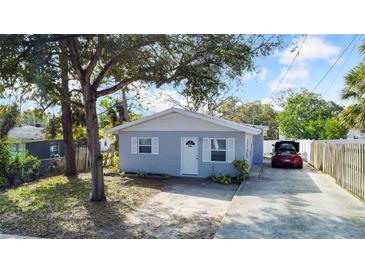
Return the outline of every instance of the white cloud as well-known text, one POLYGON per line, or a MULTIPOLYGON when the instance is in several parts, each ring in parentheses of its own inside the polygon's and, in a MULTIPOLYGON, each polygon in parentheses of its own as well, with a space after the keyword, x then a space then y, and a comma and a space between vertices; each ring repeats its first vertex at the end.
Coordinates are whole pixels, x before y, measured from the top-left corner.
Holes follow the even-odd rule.
POLYGON ((257 78, 261 81, 265 81, 268 75, 269 71, 266 67, 264 67, 258 72, 252 72, 244 75, 242 78, 243 81, 249 81, 255 79, 253 78, 257 78))
POLYGON ((256 74, 257 73, 252 73, 254 72, 243 75, 242 80, 245 81, 249 81, 255 78, 256 74))
POLYGON ((299 80, 304 80, 308 78, 309 78, 310 72, 306 64, 304 63, 300 63, 295 65, 287 72, 287 67, 283 68, 280 73, 280 75, 273 80, 268 83, 268 85, 271 91, 278 91, 286 89, 295 87, 298 83, 296 82, 299 80), (278 87, 279 83, 283 78, 285 74, 285 76, 284 81, 281 83, 279 89, 278 87))
MULTIPOLYGON (((339 54, 341 48, 330 43, 320 36, 308 36, 302 47, 299 55, 296 60, 296 62, 301 62, 319 60, 331 60, 335 56, 339 54)), ((298 48, 302 42, 304 38, 302 37, 300 38, 296 38, 292 40, 293 45, 290 46, 283 51, 276 54, 280 57, 278 61, 282 64, 290 64, 298 50, 298 48)))
MULTIPOLYGON (((138 93, 140 97, 140 102, 144 108, 146 108, 151 112, 157 112, 165 110, 174 106, 176 106, 176 104, 172 102, 174 100, 182 105, 184 105, 184 98, 175 90, 166 90, 158 89, 154 92, 153 93, 148 90, 147 87, 141 87, 138 89, 138 93)), ((137 91, 133 92, 137 93, 137 91)))
POLYGON ((273 98, 269 97, 265 97, 267 98, 263 98, 261 101, 262 104, 266 104, 273 105, 274 103, 274 102, 273 98))
MULTIPOLYGON (((278 86, 281 80, 281 78, 277 77, 279 78, 277 78, 273 80, 268 82, 268 85, 271 91, 276 91, 278 86)), ((280 84, 280 88, 277 91, 278 91, 290 88, 293 88, 295 85, 291 82, 285 80, 280 84)))
POLYGON ((268 85, 271 91, 278 91, 289 88, 297 87, 304 82, 302 81, 310 78, 312 62, 320 60, 324 60, 330 63, 337 57, 340 52, 341 48, 330 43, 320 36, 308 36, 303 45, 300 52, 288 73, 287 71, 288 67, 291 63, 297 53, 300 46, 303 41, 303 37, 293 39, 292 45, 285 49, 286 50, 276 52, 275 55, 279 57, 279 63, 283 65, 279 75, 273 80, 268 83, 268 85), (278 85, 285 74, 285 78, 278 89, 278 85))
POLYGON ((282 109, 282 107, 278 106, 274 99, 271 97, 265 97, 267 98, 263 98, 261 101, 262 104, 268 104, 272 106, 274 110, 279 111, 283 110, 282 109))
MULTIPOLYGON (((286 80, 291 81, 298 79, 304 79, 308 78, 310 73, 308 67, 304 64, 306 63, 300 63, 296 65, 289 70, 285 77, 286 80)), ((286 69, 281 71, 280 80, 284 75, 284 73, 288 70, 286 69)))
POLYGON ((268 85, 271 91, 278 91, 289 88, 292 88, 296 86, 298 80, 303 80, 308 79, 310 75, 310 71, 305 63, 300 63, 295 65, 287 72, 287 68, 286 67, 282 69, 280 75, 275 79, 269 82, 268 85), (283 79, 284 75, 285 75, 284 81, 281 83, 279 89, 278 88, 279 82, 283 79), (286 71, 287 73, 285 76, 286 71))
POLYGON ((260 81, 265 81, 268 75, 269 71, 265 66, 264 68, 262 68, 258 74, 258 77, 260 81))

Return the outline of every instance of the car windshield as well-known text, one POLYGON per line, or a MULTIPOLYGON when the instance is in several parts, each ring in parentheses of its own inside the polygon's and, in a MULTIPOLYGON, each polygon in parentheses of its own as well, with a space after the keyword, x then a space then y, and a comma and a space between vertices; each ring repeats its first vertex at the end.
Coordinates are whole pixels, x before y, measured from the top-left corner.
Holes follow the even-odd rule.
POLYGON ((281 144, 278 149, 278 152, 286 154, 296 154, 297 152, 295 148, 292 144, 288 143, 283 143, 285 144, 281 144))
POLYGON ((296 151, 294 150, 290 150, 286 149, 282 150, 280 149, 277 151, 281 154, 287 154, 285 155, 292 154, 296 154, 296 151))
POLYGON ((294 146, 292 144, 288 143, 283 143, 285 144, 281 144, 279 147, 279 150, 283 151, 286 150, 292 150, 296 151, 294 146))

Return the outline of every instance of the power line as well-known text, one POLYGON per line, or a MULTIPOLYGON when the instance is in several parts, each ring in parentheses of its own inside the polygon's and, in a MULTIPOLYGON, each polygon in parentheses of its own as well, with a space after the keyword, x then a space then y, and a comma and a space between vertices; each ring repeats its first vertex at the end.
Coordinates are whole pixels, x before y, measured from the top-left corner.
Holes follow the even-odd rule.
POLYGON ((307 37, 307 35, 305 35, 303 40, 302 41, 302 42, 297 52, 292 61, 288 67, 287 70, 280 81, 278 85, 274 90, 275 93, 277 91, 284 80, 286 76, 290 70, 296 59, 298 57, 302 47, 307 37))
POLYGON ((347 46, 342 52, 340 55, 332 65, 322 77, 312 90, 314 92, 325 78, 326 78, 329 73, 337 63, 347 50, 355 40, 356 39, 358 35, 356 34, 354 37, 347 46))
POLYGON ((345 61, 340 68, 337 73, 333 80, 329 86, 326 90, 322 95, 324 96, 331 88, 337 79, 341 72, 344 67, 352 55, 352 52, 353 54, 355 48, 357 47, 356 43, 355 43, 350 52, 345 61))

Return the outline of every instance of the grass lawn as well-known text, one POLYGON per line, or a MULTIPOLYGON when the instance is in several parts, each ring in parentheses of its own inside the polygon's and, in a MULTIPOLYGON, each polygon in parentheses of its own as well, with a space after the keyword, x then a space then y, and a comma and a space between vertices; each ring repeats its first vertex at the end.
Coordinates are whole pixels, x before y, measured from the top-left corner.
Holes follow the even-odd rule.
POLYGON ((106 193, 108 202, 96 203, 88 202, 91 189, 90 174, 84 173, 75 178, 68 178, 64 176, 55 176, 46 178, 14 188, 0 191, 0 232, 2 233, 51 238, 138 238, 138 235, 133 235, 133 231, 129 231, 123 222, 127 213, 133 210, 150 197, 160 192, 164 184, 164 180, 148 180, 117 176, 105 176, 106 193))

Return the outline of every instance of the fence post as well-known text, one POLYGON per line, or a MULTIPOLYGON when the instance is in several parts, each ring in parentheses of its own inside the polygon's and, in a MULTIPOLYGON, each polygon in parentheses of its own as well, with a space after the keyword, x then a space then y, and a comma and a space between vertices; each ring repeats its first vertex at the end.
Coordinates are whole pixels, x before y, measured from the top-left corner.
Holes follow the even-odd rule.
POLYGON ((307 143, 304 141, 301 142, 303 149, 302 151, 311 151, 307 153, 308 157, 307 161, 315 168, 333 177, 339 185, 358 197, 365 199, 365 140, 333 140, 329 141, 312 141, 307 143))

